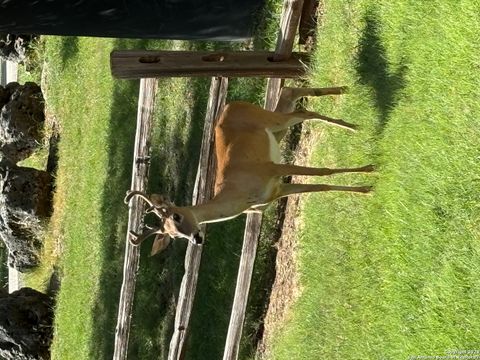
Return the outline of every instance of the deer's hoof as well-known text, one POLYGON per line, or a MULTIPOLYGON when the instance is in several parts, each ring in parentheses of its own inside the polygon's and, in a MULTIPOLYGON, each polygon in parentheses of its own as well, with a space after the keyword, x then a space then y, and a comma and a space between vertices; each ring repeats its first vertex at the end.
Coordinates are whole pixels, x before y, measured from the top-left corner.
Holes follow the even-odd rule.
POLYGON ((374 172, 376 170, 374 165, 373 164, 369 164, 369 165, 363 167, 362 170, 364 172, 374 172))

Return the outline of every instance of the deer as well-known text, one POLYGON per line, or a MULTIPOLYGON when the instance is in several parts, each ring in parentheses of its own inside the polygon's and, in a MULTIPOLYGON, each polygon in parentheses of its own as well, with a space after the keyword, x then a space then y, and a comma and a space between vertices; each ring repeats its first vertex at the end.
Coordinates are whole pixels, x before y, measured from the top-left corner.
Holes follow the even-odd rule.
POLYGON ((261 212, 274 200, 294 194, 313 192, 338 191, 366 194, 372 191, 372 186, 344 186, 324 184, 297 184, 284 182, 284 177, 291 175, 326 176, 342 173, 367 173, 375 171, 373 165, 351 168, 315 168, 281 163, 280 142, 285 135, 289 127, 307 120, 318 120, 353 132, 357 130, 356 125, 303 109, 295 110, 296 101, 300 98, 307 96, 340 95, 345 91, 345 87, 325 88, 305 88, 283 87, 275 111, 269 111, 250 103, 238 101, 227 104, 220 115, 215 128, 215 151, 217 162, 213 198, 202 204, 191 206, 176 206, 161 195, 156 194, 148 195, 139 191, 128 191, 124 202, 128 204, 133 197, 140 197, 149 205, 144 214, 153 212, 160 220, 160 227, 148 228, 141 235, 131 232, 130 243, 138 247, 148 237, 156 235, 151 255, 162 251, 169 243, 171 238, 184 238, 196 245, 202 245, 205 237, 199 225, 229 220, 243 213, 261 212))

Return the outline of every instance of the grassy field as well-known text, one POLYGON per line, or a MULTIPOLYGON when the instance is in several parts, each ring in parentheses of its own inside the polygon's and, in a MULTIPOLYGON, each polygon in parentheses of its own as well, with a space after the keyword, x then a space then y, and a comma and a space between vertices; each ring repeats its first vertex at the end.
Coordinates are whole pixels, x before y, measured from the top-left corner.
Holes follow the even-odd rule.
POLYGON ((348 184, 374 183, 375 193, 369 198, 335 194, 310 195, 303 203, 302 220, 304 225, 299 235, 298 263, 301 279, 301 295, 290 311, 287 322, 276 334, 269 359, 406 359, 414 355, 433 356, 455 355, 452 350, 478 350, 480 346, 479 274, 480 254, 480 130, 478 125, 480 116, 479 88, 480 84, 480 3, 474 0, 457 2, 441 1, 325 1, 311 81, 314 85, 348 85, 350 92, 341 98, 316 100, 313 109, 361 125, 361 131, 353 135, 318 124, 310 125, 313 133, 321 139, 312 151, 311 164, 339 167, 375 163, 379 172, 373 177, 344 176, 328 181, 348 184))
MULTIPOLYGON (((404 359, 411 355, 444 355, 447 350, 479 349, 480 315, 477 304, 479 293, 480 148, 478 144, 480 24, 478 1, 385 2, 365 1, 325 1, 310 80, 313 86, 349 85, 349 93, 340 97, 310 101, 309 108, 362 125, 356 135, 310 122, 307 126, 319 142, 312 151, 311 164, 334 167, 376 163, 379 172, 372 176, 339 176, 327 181, 348 184, 373 183, 376 192, 370 197, 335 194, 309 195, 303 203, 298 256, 302 292, 283 326, 277 330, 269 359, 404 359)), ((121 275, 127 209, 121 200, 129 187, 138 90, 138 82, 112 80, 107 56, 113 48, 213 48, 219 44, 46 37, 39 51, 48 108, 58 124, 60 134, 58 171, 56 179, 55 208, 44 251, 45 265, 27 279, 30 285, 44 289, 54 264, 63 280, 57 301, 53 359, 102 359, 111 357, 121 275)), ((190 203, 208 87, 208 80, 161 79, 156 107, 150 190, 167 194, 179 204, 190 203)), ((210 227, 187 355, 189 359, 221 359, 241 243, 243 218, 210 227)), ((178 242, 154 259, 148 257, 148 245, 143 249, 133 317, 130 351, 131 359, 162 359, 167 351, 176 293, 183 270, 184 243, 178 242)), ((268 287, 271 246, 267 240, 261 244, 241 358, 251 358, 268 287)), ((229 86, 229 98, 262 103, 264 82, 259 80, 237 80, 229 86)), ((279 10, 273 7, 253 46, 271 49, 275 36, 275 17, 279 10)), ((22 76, 39 79, 39 72, 22 76)))

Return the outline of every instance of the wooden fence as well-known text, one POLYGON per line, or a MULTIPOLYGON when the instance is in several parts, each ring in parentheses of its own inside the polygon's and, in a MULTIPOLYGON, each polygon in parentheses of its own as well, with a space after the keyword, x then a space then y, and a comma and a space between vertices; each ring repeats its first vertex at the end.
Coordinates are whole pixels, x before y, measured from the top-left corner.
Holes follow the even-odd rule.
MULTIPOLYGON (((244 54, 225 52, 220 53, 216 52, 195 54, 148 51, 134 52, 113 52, 111 60, 113 74, 122 78, 129 78, 171 76, 196 76, 215 75, 211 84, 199 165, 192 203, 199 204, 211 198, 215 174, 214 140, 213 138, 215 122, 225 103, 228 84, 228 76, 279 76, 268 80, 265 108, 274 111, 284 78, 304 74, 305 69, 303 55, 292 55, 293 46, 302 10, 303 0, 285 0, 276 49, 274 53, 259 53, 251 52, 244 54), (178 55, 196 58, 197 67, 193 69, 186 64, 173 71, 169 61, 159 61, 163 55, 169 59, 178 55), (231 59, 238 58, 248 59, 245 67, 241 61, 232 67, 231 59), (284 69, 273 71, 265 69, 284 69), (268 63, 265 67, 265 56, 268 63)), ((237 358, 244 320, 246 307, 262 219, 261 214, 248 214, 232 312, 229 326, 223 359, 233 360, 237 358)), ((185 260, 185 272, 179 293, 173 334, 170 344, 168 360, 184 359, 186 341, 196 289, 202 251, 202 247, 188 244, 185 260)), ((149 165, 149 137, 156 84, 155 79, 142 79, 140 88, 137 132, 132 181, 132 189, 145 191, 149 165)), ((139 250, 131 246, 127 235, 124 269, 124 277, 120 297, 119 313, 116 331, 114 360, 127 359, 128 347, 128 337, 136 278, 139 265, 139 250)), ((129 211, 129 229, 138 232, 141 227, 141 216, 143 209, 139 203, 132 201, 129 211)))
MULTIPOLYGON (((129 205, 128 222, 128 227, 124 261, 123 280, 121 290, 117 323, 116 329, 113 359, 127 359, 128 351, 128 343, 137 272, 139 267, 140 252, 140 248, 130 245, 130 230, 139 233, 142 226, 142 216, 145 209, 145 203, 134 197, 129 205)), ((137 126, 135 138, 135 145, 133 162, 131 190, 146 191, 150 164, 150 145, 152 122, 157 84, 157 79, 148 78, 140 80, 140 85, 137 118, 137 126)))
MULTIPOLYGON (((200 204, 210 199, 212 195, 215 176, 215 169, 216 165, 214 153, 214 130, 217 119, 225 104, 228 84, 228 78, 213 78, 211 83, 210 90, 209 99, 203 134, 199 164, 193 196, 193 204, 200 204)), ((186 341, 191 313, 196 290, 202 252, 202 246, 197 246, 189 243, 187 249, 185 260, 185 273, 183 277, 178 298, 174 327, 174 332, 170 344, 168 359, 182 359, 184 355, 186 341)), ((206 231, 203 225, 202 231, 206 231)))

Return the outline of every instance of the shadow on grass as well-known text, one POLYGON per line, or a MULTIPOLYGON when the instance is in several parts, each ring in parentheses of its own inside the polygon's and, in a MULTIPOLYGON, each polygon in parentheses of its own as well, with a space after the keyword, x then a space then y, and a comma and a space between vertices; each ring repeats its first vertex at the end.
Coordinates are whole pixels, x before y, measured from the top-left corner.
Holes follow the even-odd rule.
POLYGON ((381 42, 380 33, 379 17, 375 10, 371 8, 366 13, 364 18, 366 25, 359 42, 359 49, 356 70, 360 77, 361 83, 369 86, 374 90, 376 106, 380 113, 380 118, 377 127, 377 133, 381 134, 389 119, 389 115, 396 103, 398 92, 405 87, 405 78, 407 67, 403 62, 393 75, 387 57, 385 48, 381 42))
POLYGON ((118 245, 122 243, 120 234, 126 230, 127 211, 122 205, 125 190, 129 188, 130 180, 130 170, 133 153, 133 147, 135 128, 136 107, 128 99, 138 93, 138 82, 129 82, 121 85, 115 85, 110 139, 109 148, 110 152, 109 169, 110 178, 103 195, 104 203, 102 207, 104 236, 103 241, 103 257, 98 299, 92 318, 96 321, 95 331, 91 345, 91 358, 99 359, 111 356, 113 349, 114 332, 118 307, 118 296, 121 284, 122 248, 118 245))
MULTIPOLYGON (((138 92, 138 81, 116 81, 114 85, 110 126, 110 132, 107 145, 110 154, 108 167, 109 179, 103 192, 102 220, 104 232, 103 243, 103 255, 101 275, 99 281, 99 293, 93 316, 96 325, 90 348, 92 359, 110 358, 113 353, 114 336, 118 307, 118 301, 122 277, 123 255, 126 230, 127 209, 122 200, 126 191, 130 186, 134 139, 135 134, 138 92)), ((118 40, 117 48, 127 48, 135 44, 139 46, 145 46, 141 41, 134 43, 126 40, 118 40)))
POLYGON ((66 36, 61 38, 61 49, 60 53, 62 61, 63 66, 78 53, 79 49, 78 43, 79 41, 78 37, 70 36, 66 36))

